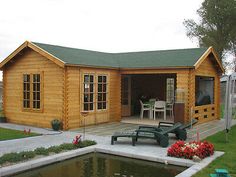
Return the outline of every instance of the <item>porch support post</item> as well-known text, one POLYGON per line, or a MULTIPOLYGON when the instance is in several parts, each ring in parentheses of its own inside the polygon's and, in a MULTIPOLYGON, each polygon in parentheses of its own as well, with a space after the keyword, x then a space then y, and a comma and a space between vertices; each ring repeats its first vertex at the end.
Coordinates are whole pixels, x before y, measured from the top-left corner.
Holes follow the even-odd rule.
POLYGON ((184 122, 188 122, 190 110, 189 105, 189 97, 190 75, 190 71, 188 70, 181 70, 177 72, 176 81, 176 101, 179 102, 177 101, 184 103, 184 115, 183 120, 184 122))

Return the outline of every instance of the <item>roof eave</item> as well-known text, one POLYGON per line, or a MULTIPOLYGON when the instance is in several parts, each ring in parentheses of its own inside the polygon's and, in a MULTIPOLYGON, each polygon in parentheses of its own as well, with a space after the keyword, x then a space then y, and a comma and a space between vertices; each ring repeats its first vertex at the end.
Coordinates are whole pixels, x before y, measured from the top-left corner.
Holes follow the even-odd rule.
POLYGON ((195 69, 198 69, 202 63, 211 52, 213 54, 216 61, 219 66, 220 69, 223 74, 225 70, 224 69, 222 65, 218 56, 212 46, 208 48, 204 53, 197 61, 194 65, 195 69))
POLYGON ((6 64, 13 58, 21 51, 25 48, 27 47, 29 42, 27 41, 26 41, 22 44, 15 50, 3 60, 0 64, 0 70, 2 70, 5 65, 6 64))
POLYGON ((0 70, 3 70, 3 67, 18 54, 24 49, 28 47, 35 51, 36 52, 42 55, 53 62, 61 67, 63 67, 64 69, 65 63, 63 61, 49 53, 36 45, 31 42, 27 41, 26 41, 21 45, 8 56, 0 63, 0 70))
POLYGON ((121 67, 120 70, 141 70, 152 69, 150 70, 159 69, 193 69, 196 67, 192 66, 164 66, 166 67, 162 66, 164 67, 131 67, 133 68, 127 67, 128 68, 121 67))
POLYGON ((65 64, 66 63, 62 61, 62 60, 51 54, 45 50, 43 49, 31 42, 29 42, 28 45, 30 48, 39 53, 48 59, 52 61, 61 67, 64 68, 65 64))
POLYGON ((65 63, 65 66, 80 67, 88 68, 92 68, 107 69, 121 69, 119 67, 105 66, 99 66, 89 65, 77 64, 65 63))

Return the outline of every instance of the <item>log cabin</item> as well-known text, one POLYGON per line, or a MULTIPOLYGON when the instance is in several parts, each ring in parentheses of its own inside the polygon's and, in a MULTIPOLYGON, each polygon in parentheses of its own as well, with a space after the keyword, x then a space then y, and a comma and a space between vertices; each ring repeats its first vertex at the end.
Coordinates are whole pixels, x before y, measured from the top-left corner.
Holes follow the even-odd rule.
MULTIPOLYGON (((183 112, 180 118, 174 117, 174 121, 188 122, 192 118, 196 118, 200 123, 220 118, 220 77, 224 71, 221 63, 213 48, 199 48, 122 53, 106 53, 65 47, 26 41, 0 63, 0 68, 3 72, 3 112, 7 118, 7 122, 44 127, 51 127, 50 122, 54 119, 60 119, 63 123, 63 130, 75 128, 82 126, 83 112, 87 112, 86 121, 86 125, 117 121, 121 121, 123 118, 139 114, 140 108, 139 99, 156 98, 160 100, 173 101, 174 99, 177 105, 182 102, 183 112)), ((174 113, 178 114, 181 109, 177 108, 174 113)))

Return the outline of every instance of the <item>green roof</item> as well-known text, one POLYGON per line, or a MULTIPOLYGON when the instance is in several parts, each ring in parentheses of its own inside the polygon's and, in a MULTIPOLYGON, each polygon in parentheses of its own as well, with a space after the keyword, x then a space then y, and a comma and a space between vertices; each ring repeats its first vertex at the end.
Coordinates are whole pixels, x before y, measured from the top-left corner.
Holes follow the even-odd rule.
POLYGON ((170 67, 192 67, 205 52, 208 48, 196 48, 186 49, 168 50, 150 51, 140 52, 118 53, 107 53, 78 49, 46 44, 32 42, 36 45, 47 52, 61 60, 66 64, 82 65, 89 66, 105 67, 124 68, 147 68, 170 67))

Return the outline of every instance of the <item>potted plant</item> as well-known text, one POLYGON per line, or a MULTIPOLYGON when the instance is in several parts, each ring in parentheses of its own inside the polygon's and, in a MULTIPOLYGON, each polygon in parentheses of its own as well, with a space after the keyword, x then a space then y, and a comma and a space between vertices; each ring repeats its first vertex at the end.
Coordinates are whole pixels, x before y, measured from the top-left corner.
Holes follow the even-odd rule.
POLYGON ((6 123, 7 121, 5 116, 3 115, 1 115, 0 118, 0 123, 6 123))
POLYGON ((62 122, 58 119, 53 119, 51 122, 52 129, 56 131, 60 130, 62 127, 62 122))

